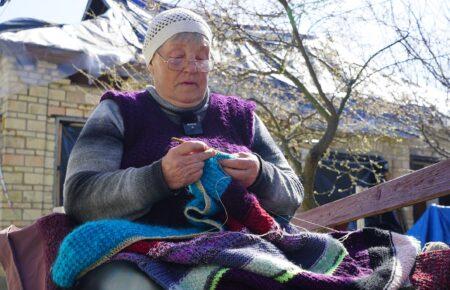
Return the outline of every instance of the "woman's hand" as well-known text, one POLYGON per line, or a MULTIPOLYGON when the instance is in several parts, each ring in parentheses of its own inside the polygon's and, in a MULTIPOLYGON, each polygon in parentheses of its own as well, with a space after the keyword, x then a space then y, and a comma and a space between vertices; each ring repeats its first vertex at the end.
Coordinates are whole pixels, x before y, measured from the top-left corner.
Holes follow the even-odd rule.
POLYGON ((178 189, 195 182, 200 179, 203 173, 204 161, 205 160, 215 155, 215 151, 208 148, 208 147, 204 142, 196 141, 187 141, 177 146, 172 148, 168 152, 162 159, 162 170, 164 178, 169 188, 173 190, 178 189))
POLYGON ((223 168, 226 173, 230 175, 233 179, 238 180, 243 186, 248 187, 254 183, 259 173, 261 165, 259 160, 257 156, 251 153, 241 152, 234 154, 238 157, 235 159, 225 159, 219 161, 223 168))

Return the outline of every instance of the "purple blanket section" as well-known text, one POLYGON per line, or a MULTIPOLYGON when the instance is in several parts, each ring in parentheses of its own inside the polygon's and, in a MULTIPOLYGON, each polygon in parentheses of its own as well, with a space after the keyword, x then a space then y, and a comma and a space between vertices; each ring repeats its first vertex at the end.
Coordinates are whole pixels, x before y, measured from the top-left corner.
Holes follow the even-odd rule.
MULTIPOLYGON (((168 241, 163 247, 171 250, 160 250, 156 256, 152 251, 152 257, 136 253, 122 252, 113 257, 114 260, 126 260, 135 263, 153 279, 165 288, 175 285, 196 266, 203 265, 218 265, 225 268, 231 268, 222 277, 216 289, 335 289, 372 289, 377 282, 385 281, 391 270, 393 255, 378 255, 371 259, 369 249, 371 244, 375 245, 379 238, 387 240, 386 247, 389 242, 389 234, 375 229, 352 232, 344 241, 349 253, 333 274, 329 275, 306 271, 298 274, 286 283, 280 283, 274 279, 262 276, 241 268, 251 261, 253 255, 266 253, 287 259, 294 263, 301 261, 309 255, 313 256, 312 260, 317 260, 316 253, 323 253, 315 250, 312 244, 322 244, 317 241, 318 236, 307 233, 301 233, 279 236, 270 242, 261 237, 238 232, 228 232, 200 237, 187 241, 173 243, 168 241)), ((302 265, 303 269, 308 269, 310 265, 302 265)), ((336 238, 345 234, 335 234, 336 238)))

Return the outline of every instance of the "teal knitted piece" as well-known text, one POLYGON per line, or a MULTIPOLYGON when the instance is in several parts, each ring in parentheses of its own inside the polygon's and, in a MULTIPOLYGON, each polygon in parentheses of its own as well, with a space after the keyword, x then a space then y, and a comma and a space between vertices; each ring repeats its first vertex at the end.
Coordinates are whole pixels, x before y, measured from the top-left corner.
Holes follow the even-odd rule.
POLYGON ((112 256, 127 246, 137 241, 145 239, 172 238, 183 236, 188 236, 204 232, 204 229, 192 227, 192 228, 175 229, 164 227, 142 224, 137 223, 125 220, 103 220, 88 222, 75 229, 64 239, 59 249, 57 258, 51 269, 53 282, 62 287, 71 287, 74 283, 77 277, 82 275, 84 270, 85 272, 106 261, 112 256), (79 244, 86 245, 88 249, 84 251, 79 251, 79 244))
POLYGON ((231 177, 224 172, 219 164, 219 160, 236 158, 232 155, 226 153, 218 152, 215 156, 206 160, 203 171, 204 172, 199 182, 188 185, 188 191, 195 196, 187 205, 184 212, 190 223, 196 226, 213 226, 221 229, 221 225, 211 219, 215 215, 223 209, 221 205, 221 196, 231 182, 231 177))
POLYGON ((60 246, 57 258, 51 269, 52 280, 61 287, 71 287, 79 276, 83 275, 88 271, 105 262, 112 256, 127 246, 144 239, 174 239, 191 237, 205 232, 222 230, 222 225, 217 221, 213 220, 213 216, 223 210, 220 204, 220 198, 232 180, 221 168, 218 160, 235 158, 233 155, 219 152, 213 157, 205 161, 204 172, 199 182, 189 185, 188 190, 194 195, 194 199, 187 204, 184 213, 193 226, 189 228, 171 228, 137 223, 125 220, 115 219, 110 219, 88 222, 78 227, 65 238, 60 246), (79 245, 88 245, 88 249, 84 251, 79 251, 79 245))

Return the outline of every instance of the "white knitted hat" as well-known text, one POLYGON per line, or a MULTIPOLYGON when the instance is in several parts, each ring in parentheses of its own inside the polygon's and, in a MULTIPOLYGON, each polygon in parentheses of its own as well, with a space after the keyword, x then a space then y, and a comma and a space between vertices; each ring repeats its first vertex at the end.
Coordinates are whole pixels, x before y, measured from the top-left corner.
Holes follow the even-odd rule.
POLYGON ((204 21, 202 17, 188 9, 180 8, 176 8, 167 10, 155 16, 149 25, 142 51, 147 65, 149 64, 155 52, 164 42, 177 33, 186 32, 196 32, 204 35, 211 43, 212 34, 208 24, 204 21))

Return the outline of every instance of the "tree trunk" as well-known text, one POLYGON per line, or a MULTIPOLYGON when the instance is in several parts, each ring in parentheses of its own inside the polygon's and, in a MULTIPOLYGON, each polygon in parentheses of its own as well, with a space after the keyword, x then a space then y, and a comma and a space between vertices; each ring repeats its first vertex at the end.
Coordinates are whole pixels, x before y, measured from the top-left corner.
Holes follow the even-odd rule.
POLYGON ((308 210, 317 207, 318 205, 314 197, 314 187, 316 170, 318 166, 319 161, 330 145, 335 136, 338 126, 338 121, 339 119, 337 115, 333 115, 327 122, 327 128, 324 134, 316 145, 313 146, 306 157, 304 169, 302 176, 305 196, 302 205, 303 210, 308 210))

